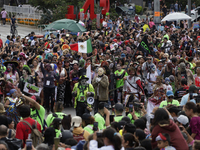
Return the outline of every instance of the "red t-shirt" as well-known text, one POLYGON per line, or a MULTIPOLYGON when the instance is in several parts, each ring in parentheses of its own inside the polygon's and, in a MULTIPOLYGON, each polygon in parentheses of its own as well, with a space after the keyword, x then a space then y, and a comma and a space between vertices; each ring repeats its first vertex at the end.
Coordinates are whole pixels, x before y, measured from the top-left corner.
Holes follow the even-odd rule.
MULTIPOLYGON (((23 142, 23 146, 24 146, 26 142, 26 138, 27 140, 30 133, 31 135, 31 131, 32 132, 30 128, 27 124, 23 122, 19 122, 17 125, 16 130, 16 137, 17 139, 21 139, 23 142)), ((29 124, 33 126, 33 124, 34 126, 36 121, 33 119, 29 117, 30 118, 23 119, 28 122, 29 122, 29 124)), ((41 126, 37 121, 37 128, 41 133, 41 126)))

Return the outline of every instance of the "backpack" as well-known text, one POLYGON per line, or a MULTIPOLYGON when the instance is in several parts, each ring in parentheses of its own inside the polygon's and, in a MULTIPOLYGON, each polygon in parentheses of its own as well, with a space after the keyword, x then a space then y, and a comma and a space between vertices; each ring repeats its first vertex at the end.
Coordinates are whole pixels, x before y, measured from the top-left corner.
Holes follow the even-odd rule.
POLYGON ((84 130, 83 133, 82 133, 78 135, 73 134, 73 138, 78 142, 82 140, 85 140, 83 134, 84 136, 84 130))
POLYGON ((23 122, 28 125, 31 129, 32 130, 31 135, 32 143, 34 147, 35 147, 41 143, 43 142, 43 136, 41 132, 37 129, 37 121, 35 121, 35 125, 32 127, 29 122, 28 122, 24 120, 21 122, 23 122))

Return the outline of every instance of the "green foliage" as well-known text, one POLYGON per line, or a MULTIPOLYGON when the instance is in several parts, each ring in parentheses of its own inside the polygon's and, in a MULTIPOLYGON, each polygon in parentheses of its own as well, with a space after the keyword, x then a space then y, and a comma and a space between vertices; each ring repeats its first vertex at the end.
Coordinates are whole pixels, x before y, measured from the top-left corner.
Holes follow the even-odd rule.
POLYGON ((135 10, 136 14, 140 14, 142 10, 142 6, 136 5, 135 6, 135 10))
POLYGON ((114 7, 111 7, 109 11, 109 15, 111 20, 114 20, 120 16, 116 13, 116 11, 114 7))

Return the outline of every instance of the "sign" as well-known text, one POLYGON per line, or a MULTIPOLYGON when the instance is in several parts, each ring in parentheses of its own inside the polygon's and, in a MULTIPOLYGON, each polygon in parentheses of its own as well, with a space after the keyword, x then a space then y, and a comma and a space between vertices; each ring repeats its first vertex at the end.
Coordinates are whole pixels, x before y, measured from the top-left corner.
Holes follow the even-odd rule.
POLYGON ((193 25, 193 29, 197 28, 198 30, 199 28, 199 22, 194 22, 193 25))
POLYGON ((154 12, 154 16, 156 17, 160 17, 160 12, 154 12))
POLYGON ((23 91, 29 94, 37 96, 41 96, 40 95, 42 88, 40 88, 34 85, 27 82, 26 81, 24 87, 23 91))

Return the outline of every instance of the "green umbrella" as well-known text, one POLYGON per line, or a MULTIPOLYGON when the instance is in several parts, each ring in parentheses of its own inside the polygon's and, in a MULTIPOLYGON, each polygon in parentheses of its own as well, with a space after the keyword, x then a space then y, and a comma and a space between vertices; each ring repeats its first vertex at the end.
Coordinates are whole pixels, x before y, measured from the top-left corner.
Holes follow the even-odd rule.
POLYGON ((55 30, 68 29, 65 27, 67 27, 69 23, 76 23, 76 21, 69 19, 63 19, 55 21, 47 26, 44 30, 55 30))
POLYGON ((88 31, 80 24, 75 22, 71 22, 67 25, 66 29, 72 32, 83 32, 88 31))

